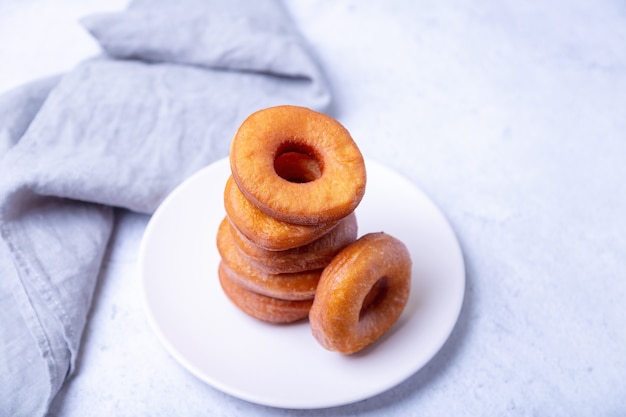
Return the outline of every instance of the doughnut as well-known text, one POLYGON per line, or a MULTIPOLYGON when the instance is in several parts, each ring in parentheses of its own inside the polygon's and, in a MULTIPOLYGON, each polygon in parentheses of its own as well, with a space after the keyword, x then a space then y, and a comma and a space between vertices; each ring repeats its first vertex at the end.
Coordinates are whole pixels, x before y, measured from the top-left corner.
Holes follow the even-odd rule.
POLYGON ((351 213, 358 206, 365 192, 366 176, 363 156, 347 130, 333 118, 303 107, 291 106, 277 106, 258 111, 252 114, 242 123, 231 142, 230 161, 232 175, 242 193, 252 204, 268 215, 285 222, 297 224, 313 224, 335 222, 351 213), (298 153, 319 166, 320 177, 310 180, 306 177, 293 181, 282 177, 279 172, 281 167, 280 163, 282 156, 289 153, 298 153))
POLYGON ((309 315, 313 337, 326 349, 346 354, 355 353, 372 344, 391 328, 401 315, 408 301, 409 296, 412 264, 409 252, 402 242, 388 234, 381 232, 366 234, 353 243, 344 248, 323 271, 309 315))
POLYGON ((246 289, 236 284, 230 277, 228 273, 223 267, 223 263, 221 261, 218 270, 219 282, 224 292, 230 301, 242 311, 250 316, 263 321, 273 323, 290 323, 306 318, 312 304, 312 300, 283 300, 262 295, 246 289))
POLYGON ((290 249, 308 244, 319 238, 336 226, 338 222, 332 222, 313 225, 297 225, 284 222, 269 216, 254 206, 246 199, 237 186, 231 175, 227 180, 224 192, 224 204, 227 215, 237 230, 256 245, 268 250, 285 250, 290 249))
POLYGON ((275 274, 294 273, 316 269, 324 268, 341 249, 356 240, 358 229, 356 215, 352 213, 343 219, 328 233, 310 244, 283 251, 270 251, 257 246, 240 233, 235 227, 231 227, 231 235, 246 261, 257 268, 269 274, 275 274))
POLYGON ((227 219, 225 218, 219 226, 217 237, 217 248, 222 259, 223 267, 228 273, 229 277, 240 286, 263 295, 288 300, 296 300, 313 299, 322 269, 294 273, 280 274, 269 274, 248 263, 237 248, 227 219))

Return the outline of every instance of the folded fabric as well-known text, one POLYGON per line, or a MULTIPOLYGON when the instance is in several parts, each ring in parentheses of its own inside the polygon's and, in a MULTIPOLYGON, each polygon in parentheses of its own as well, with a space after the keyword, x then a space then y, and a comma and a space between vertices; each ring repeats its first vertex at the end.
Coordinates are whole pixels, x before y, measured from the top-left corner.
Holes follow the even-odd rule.
POLYGON ((281 4, 273 0, 241 0, 232 2, 188 0, 175 2, 139 0, 132 3, 126 11, 88 17, 82 22, 104 49, 106 55, 90 59, 63 76, 35 82, 0 97, 0 310, 0 416, 44 416, 52 399, 73 370, 94 287, 111 232, 116 207, 150 214, 180 182, 206 165, 226 155, 235 130, 247 115, 258 109, 279 104, 297 104, 324 111, 330 100, 329 89, 308 47, 281 4))

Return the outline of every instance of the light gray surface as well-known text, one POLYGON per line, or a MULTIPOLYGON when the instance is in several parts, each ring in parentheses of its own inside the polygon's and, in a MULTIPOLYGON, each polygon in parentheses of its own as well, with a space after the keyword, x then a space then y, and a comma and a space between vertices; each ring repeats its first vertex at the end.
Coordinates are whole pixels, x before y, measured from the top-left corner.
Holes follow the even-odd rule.
MULTIPOLYGON (((626 412, 623 388, 626 371, 626 306, 626 217, 626 132, 626 10, 617 1, 585 2, 442 2, 378 1, 364 4, 354 1, 291 1, 287 4, 317 53, 335 90, 334 114, 351 132, 365 154, 403 172, 433 198, 449 218, 463 246, 467 268, 467 294, 457 327, 443 349, 424 369, 399 386, 370 400, 337 409, 306 412, 277 410, 243 402, 215 390, 196 380, 167 355, 148 327, 142 311, 136 265, 137 248, 148 218, 132 214, 120 219, 95 295, 77 373, 55 404, 51 416, 114 415, 386 415, 488 415, 617 416, 626 412)), ((0 62, 11 62, 7 70, 13 83, 21 80, 10 69, 25 63, 56 71, 50 51, 44 57, 23 55, 15 45, 6 49, 7 29, 0 30, 0 62)), ((46 34, 48 48, 66 56, 63 26, 46 34)), ((57 15, 40 16, 34 7, 26 16, 33 25, 57 15)), ((66 13, 73 3, 67 0, 57 13, 66 13)), ((76 52, 76 59, 92 52, 88 47, 76 52)), ((0 29, 11 15, 0 12, 0 29)))

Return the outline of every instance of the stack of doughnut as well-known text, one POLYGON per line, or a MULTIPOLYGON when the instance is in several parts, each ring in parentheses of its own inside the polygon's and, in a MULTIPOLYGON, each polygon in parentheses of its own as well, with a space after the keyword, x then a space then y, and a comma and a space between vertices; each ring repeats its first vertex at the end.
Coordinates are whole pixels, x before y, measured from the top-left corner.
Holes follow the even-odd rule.
POLYGON ((230 157, 231 174, 225 184, 224 203, 226 214, 217 232, 217 246, 221 259, 218 269, 219 281, 226 295, 240 310, 257 319, 272 323, 288 323, 309 318, 314 338, 328 350, 349 354, 360 350, 376 341, 397 321, 407 302, 410 289, 411 260, 405 244, 385 233, 369 233, 359 238, 355 210, 364 195, 366 183, 365 163, 360 151, 347 130, 333 118, 306 108, 294 106, 277 106, 255 112, 242 123, 231 142, 230 157))

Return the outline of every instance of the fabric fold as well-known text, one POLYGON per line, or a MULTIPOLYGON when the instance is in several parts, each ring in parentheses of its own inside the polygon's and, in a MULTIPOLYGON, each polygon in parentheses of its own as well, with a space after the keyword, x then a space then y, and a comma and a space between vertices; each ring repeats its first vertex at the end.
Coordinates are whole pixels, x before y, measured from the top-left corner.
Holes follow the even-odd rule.
POLYGON ((132 3, 126 11, 89 17, 83 21, 107 55, 90 59, 60 77, 39 81, 0 97, 0 299, 2 306, 0 323, 0 411, 16 417, 44 415, 50 403, 75 366, 83 330, 104 254, 111 234, 115 207, 151 214, 161 202, 182 181, 206 165, 227 155, 231 137, 245 117, 258 109, 281 104, 301 105, 324 111, 330 100, 330 92, 314 57, 281 4, 272 0, 231 2, 186 0, 171 6, 168 2, 143 0, 132 3))
POLYGON ((281 3, 271 0, 260 0, 251 4, 247 0, 217 3, 210 8, 201 8, 194 13, 189 13, 189 6, 199 2, 188 0, 182 3, 164 3, 158 8, 131 8, 124 12, 102 14, 83 18, 82 23, 102 47, 107 54, 118 59, 136 59, 152 63, 167 62, 216 69, 238 70, 248 72, 256 72, 270 76, 279 76, 301 79, 308 87, 311 93, 319 95, 320 102, 315 106, 324 106, 329 99, 327 86, 323 75, 306 42, 292 24, 286 11, 281 3), (242 9, 246 10, 245 14, 240 13, 242 9))

